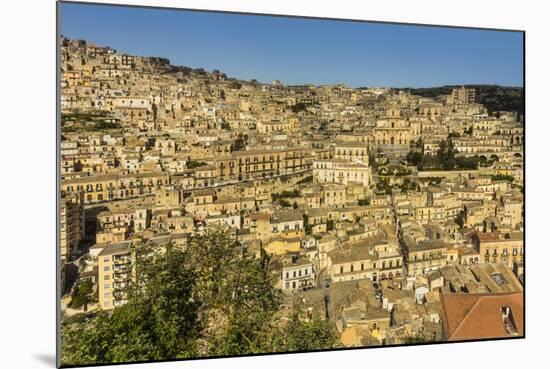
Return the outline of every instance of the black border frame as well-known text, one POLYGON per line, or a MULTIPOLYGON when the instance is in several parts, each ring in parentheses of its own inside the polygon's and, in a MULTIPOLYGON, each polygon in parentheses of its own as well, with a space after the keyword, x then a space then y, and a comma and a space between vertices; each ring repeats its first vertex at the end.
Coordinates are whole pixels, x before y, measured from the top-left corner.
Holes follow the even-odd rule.
POLYGON ((526 113, 527 109, 526 100, 526 31, 517 29, 491 28, 468 26, 449 25, 358 19, 336 18, 313 16, 277 14, 234 11, 161 6, 126 4, 120 4, 66 0, 56 0, 56 62, 56 155, 56 278, 56 367, 65 368, 96 367, 135 364, 177 362, 185 362, 189 361, 282 355, 358 350, 381 349, 416 346, 429 346, 515 340, 523 340, 527 338, 526 333, 526 258, 526 183, 526 113), (485 338, 454 341, 446 341, 378 346, 346 347, 340 348, 282 352, 271 352, 251 354, 210 356, 178 359, 100 363, 81 365, 61 365, 61 299, 60 230, 60 208, 61 198, 60 194, 61 176, 60 166, 61 160, 60 148, 61 138, 61 94, 60 83, 61 79, 60 66, 61 7, 62 4, 74 4, 112 7, 135 8, 224 14, 235 15, 246 15, 272 17, 321 20, 345 22, 366 23, 444 28, 522 33, 523 37, 523 158, 523 213, 524 221, 523 240, 524 244, 523 261, 524 272, 523 289, 523 335, 514 337, 485 338))

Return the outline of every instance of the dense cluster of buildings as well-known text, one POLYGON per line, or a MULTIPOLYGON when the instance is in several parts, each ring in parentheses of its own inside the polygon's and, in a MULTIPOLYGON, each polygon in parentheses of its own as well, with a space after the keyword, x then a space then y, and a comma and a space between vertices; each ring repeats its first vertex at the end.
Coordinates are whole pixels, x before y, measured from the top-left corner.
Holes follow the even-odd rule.
MULTIPOLYGON (((285 297, 282 315, 298 311, 304 320, 316 315, 334 322, 345 346, 396 344, 413 340, 436 341, 521 335, 523 331, 523 126, 520 115, 507 111, 489 115, 485 107, 476 102, 476 89, 454 88, 451 94, 430 99, 392 88, 350 88, 342 85, 320 86, 285 86, 278 81, 268 84, 231 78, 221 72, 172 66, 167 59, 127 55, 80 40, 61 39, 61 258, 64 299, 68 302, 82 280, 92 280, 98 302, 85 308, 111 310, 127 301, 123 289, 132 278, 132 245, 137 242, 154 245, 174 243, 184 247, 190 236, 210 226, 224 227, 245 247, 247 257, 270 254, 270 266, 285 297), (437 155, 441 141, 451 140, 458 155, 480 159, 477 170, 420 170, 406 159, 411 150, 429 156, 437 155), (69 265, 77 267, 76 278, 65 273, 69 265), (481 331, 476 324, 480 316, 489 323, 481 331)), ((65 315, 75 313, 66 305, 65 315)))

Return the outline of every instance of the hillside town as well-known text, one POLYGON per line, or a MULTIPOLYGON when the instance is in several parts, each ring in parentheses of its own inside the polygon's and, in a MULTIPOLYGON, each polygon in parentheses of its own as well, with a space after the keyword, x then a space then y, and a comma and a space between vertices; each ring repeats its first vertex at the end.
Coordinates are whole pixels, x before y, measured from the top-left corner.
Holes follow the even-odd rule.
POLYGON ((61 113, 59 167, 61 178, 60 226, 61 304, 64 321, 79 314, 114 310, 127 303, 127 295, 119 289, 132 282, 136 242, 153 248, 168 244, 185 248, 191 238, 211 228, 222 229, 241 246, 241 258, 269 258, 268 268, 284 301, 278 315, 282 322, 296 312, 304 321, 318 316, 335 327, 341 347, 358 347, 522 336, 524 327, 524 117, 520 111, 490 111, 478 101, 476 88, 456 85, 449 94, 432 98, 415 95, 412 90, 387 87, 350 88, 344 85, 308 85, 290 86, 276 80, 270 83, 233 78, 218 70, 211 71, 171 65, 169 59, 123 54, 108 46, 62 37, 60 44, 61 113))

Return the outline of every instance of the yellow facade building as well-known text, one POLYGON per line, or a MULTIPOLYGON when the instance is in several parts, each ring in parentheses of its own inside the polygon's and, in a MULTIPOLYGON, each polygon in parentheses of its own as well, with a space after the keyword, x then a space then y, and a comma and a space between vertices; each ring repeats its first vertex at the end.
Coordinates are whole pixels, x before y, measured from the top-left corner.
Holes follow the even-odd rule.
POLYGON ((109 244, 98 254, 98 276, 99 304, 102 310, 109 310, 127 303, 127 292, 124 290, 127 288, 132 277, 131 252, 130 248, 131 242, 127 241, 125 242, 109 244))

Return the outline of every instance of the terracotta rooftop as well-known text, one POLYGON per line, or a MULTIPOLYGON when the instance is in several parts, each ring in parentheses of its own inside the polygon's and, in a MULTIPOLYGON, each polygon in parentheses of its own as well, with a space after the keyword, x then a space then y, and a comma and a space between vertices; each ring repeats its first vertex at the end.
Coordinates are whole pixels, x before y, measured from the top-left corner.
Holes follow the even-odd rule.
POLYGON ((441 294, 444 328, 446 336, 448 341, 476 339, 524 336, 524 319, 523 292, 513 292, 515 293, 481 294, 441 294), (512 319, 504 319, 502 309, 506 307, 510 308, 512 319))

